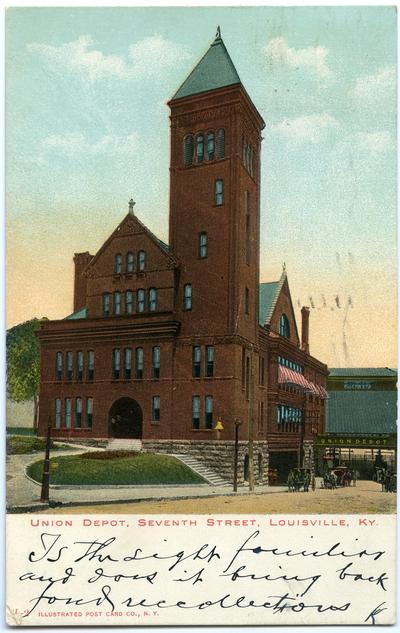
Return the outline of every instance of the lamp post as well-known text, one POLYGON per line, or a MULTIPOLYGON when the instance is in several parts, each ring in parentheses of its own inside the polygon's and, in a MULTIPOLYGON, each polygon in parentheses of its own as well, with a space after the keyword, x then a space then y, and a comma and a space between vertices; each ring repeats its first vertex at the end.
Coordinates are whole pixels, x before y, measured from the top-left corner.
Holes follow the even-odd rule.
POLYGON ((235 419, 235 433, 234 456, 234 483, 233 488, 234 492, 237 492, 238 484, 238 459, 239 437, 239 428, 242 423, 240 419, 235 419))
POLYGON ((40 501, 49 503, 49 489, 50 467, 50 455, 51 433, 51 418, 49 418, 48 421, 46 442, 45 455, 43 470, 42 480, 41 493, 40 501))

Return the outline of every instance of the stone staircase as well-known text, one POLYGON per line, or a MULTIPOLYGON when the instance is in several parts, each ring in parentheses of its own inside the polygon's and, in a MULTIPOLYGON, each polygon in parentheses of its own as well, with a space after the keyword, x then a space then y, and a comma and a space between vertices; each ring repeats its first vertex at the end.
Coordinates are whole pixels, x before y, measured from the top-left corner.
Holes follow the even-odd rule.
POLYGON ((142 441, 139 439, 135 439, 127 438, 129 439, 118 438, 114 438, 109 441, 107 445, 106 450, 115 451, 130 451, 141 452, 142 448, 142 441))
POLYGON ((216 472, 204 465, 204 463, 194 458, 189 455, 183 454, 176 454, 174 453, 170 455, 176 458, 187 466, 196 473, 203 477, 207 482, 214 486, 229 486, 229 482, 218 475, 216 472))

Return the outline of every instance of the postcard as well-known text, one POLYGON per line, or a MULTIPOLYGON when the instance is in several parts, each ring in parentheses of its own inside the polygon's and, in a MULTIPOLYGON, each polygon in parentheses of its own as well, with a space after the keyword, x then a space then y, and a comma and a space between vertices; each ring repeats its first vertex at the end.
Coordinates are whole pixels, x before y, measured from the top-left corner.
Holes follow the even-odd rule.
POLYGON ((206 7, 10 7, 6 14, 7 385, 7 623, 11 626, 365 625, 388 625, 396 622, 397 361, 396 346, 396 11, 394 7, 206 7))

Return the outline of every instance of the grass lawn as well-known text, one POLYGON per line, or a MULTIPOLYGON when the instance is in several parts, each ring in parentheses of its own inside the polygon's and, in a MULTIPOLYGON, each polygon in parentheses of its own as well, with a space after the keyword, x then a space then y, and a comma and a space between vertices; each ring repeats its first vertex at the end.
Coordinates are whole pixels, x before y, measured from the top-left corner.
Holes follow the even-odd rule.
MULTIPOLYGON (((44 439, 26 435, 26 436, 14 435, 6 438, 6 446, 7 454, 26 454, 40 451, 44 452, 46 444, 46 440, 44 439)), ((56 445, 51 440, 51 450, 71 450, 71 448, 60 444, 56 445)))
MULTIPOLYGON (((96 459, 96 453, 91 453, 80 455, 51 458, 50 484, 99 485, 130 485, 175 484, 187 484, 206 483, 205 480, 175 458, 166 455, 137 453, 129 453, 125 454, 109 452, 99 452, 96 459)), ((29 476, 40 482, 42 477, 43 462, 39 461, 30 465, 27 470, 29 476)))

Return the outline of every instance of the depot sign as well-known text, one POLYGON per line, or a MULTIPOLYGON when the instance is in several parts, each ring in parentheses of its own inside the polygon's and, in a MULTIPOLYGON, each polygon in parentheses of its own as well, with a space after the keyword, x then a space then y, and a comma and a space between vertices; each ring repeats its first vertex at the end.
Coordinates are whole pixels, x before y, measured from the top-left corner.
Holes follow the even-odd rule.
POLYGON ((349 447, 386 448, 396 448, 397 443, 395 434, 390 435, 371 435, 367 436, 353 435, 317 435, 315 439, 315 444, 321 446, 333 446, 340 447, 345 446, 349 447))

